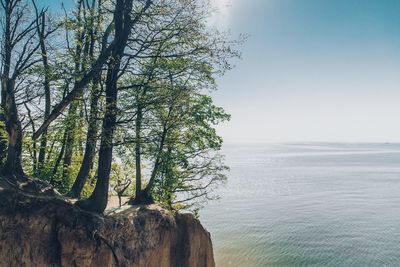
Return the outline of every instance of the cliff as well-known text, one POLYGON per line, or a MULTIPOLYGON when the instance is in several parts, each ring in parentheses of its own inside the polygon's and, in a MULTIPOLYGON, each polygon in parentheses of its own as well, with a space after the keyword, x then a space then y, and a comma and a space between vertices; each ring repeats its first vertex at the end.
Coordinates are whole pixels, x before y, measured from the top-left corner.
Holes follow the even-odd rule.
POLYGON ((85 212, 60 199, 45 199, 29 198, 25 196, 21 199, 17 197, 8 195, 2 192, 0 198, 0 266, 77 266, 81 267, 90 266, 104 267, 108 266, 183 267, 215 267, 210 235, 202 226, 199 221, 189 214, 173 214, 157 205, 143 206, 130 206, 105 216, 85 212))

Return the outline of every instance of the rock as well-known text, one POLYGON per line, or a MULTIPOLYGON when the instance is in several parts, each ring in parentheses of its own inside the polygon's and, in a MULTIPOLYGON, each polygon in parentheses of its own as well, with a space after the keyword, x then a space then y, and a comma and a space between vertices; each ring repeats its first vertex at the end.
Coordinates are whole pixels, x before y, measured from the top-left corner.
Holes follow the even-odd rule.
POLYGON ((183 267, 215 267, 212 246, 210 235, 202 226, 199 221, 190 214, 173 214, 157 205, 143 206, 127 206, 123 209, 104 216, 86 212, 67 203, 52 202, 42 200, 37 202, 33 201, 18 202, 12 207, 0 206, 0 266, 75 266, 84 267, 88 266, 104 267, 108 266, 183 267))

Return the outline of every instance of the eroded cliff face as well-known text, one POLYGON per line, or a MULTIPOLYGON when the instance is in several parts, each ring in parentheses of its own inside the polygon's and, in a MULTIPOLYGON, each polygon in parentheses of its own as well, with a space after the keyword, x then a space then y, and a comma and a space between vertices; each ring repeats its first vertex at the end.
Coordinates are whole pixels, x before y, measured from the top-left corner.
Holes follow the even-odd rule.
POLYGON ((174 215, 156 205, 146 206, 133 206, 107 216, 101 216, 85 212, 67 203, 63 203, 42 201, 41 203, 17 203, 12 208, 0 205, 0 266, 76 266, 83 267, 88 266, 105 267, 109 266, 156 267, 215 267, 210 235, 201 225, 199 221, 189 214, 178 214, 174 215))

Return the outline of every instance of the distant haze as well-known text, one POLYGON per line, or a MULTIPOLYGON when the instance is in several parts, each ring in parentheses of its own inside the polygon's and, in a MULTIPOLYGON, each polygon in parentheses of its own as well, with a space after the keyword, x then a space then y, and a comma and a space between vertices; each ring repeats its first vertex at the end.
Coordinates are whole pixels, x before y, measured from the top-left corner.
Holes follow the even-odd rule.
POLYGON ((217 129, 227 142, 267 142, 312 141, 375 142, 400 142, 400 1, 396 0, 251 0, 212 0, 220 12, 212 22, 224 29, 230 29, 234 37, 241 33, 248 33, 250 37, 245 45, 239 49, 243 52, 243 59, 234 62, 237 67, 219 80, 219 89, 214 95, 216 103, 232 114, 232 120, 217 129))

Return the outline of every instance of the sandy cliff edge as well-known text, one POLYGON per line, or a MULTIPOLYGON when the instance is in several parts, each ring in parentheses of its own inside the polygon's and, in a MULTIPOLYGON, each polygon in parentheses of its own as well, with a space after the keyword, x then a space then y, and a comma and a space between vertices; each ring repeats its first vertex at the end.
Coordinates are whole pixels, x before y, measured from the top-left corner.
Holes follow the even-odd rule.
POLYGON ((157 205, 141 206, 129 206, 111 213, 105 217, 83 211, 67 203, 58 200, 54 201, 31 199, 20 199, 4 201, 4 193, 0 193, 3 200, 0 204, 0 266, 77 266, 82 267, 99 266, 166 267, 215 267, 213 251, 210 235, 202 226, 199 221, 190 214, 173 214, 157 205))

